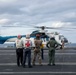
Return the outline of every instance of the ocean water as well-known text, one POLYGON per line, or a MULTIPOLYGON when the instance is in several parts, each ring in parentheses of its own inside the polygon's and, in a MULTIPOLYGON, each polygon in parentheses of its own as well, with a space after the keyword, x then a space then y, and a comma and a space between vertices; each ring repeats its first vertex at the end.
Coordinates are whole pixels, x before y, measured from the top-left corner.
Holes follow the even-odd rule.
POLYGON ((66 44, 65 47, 74 47, 75 48, 76 47, 76 43, 68 43, 70 44, 66 44))

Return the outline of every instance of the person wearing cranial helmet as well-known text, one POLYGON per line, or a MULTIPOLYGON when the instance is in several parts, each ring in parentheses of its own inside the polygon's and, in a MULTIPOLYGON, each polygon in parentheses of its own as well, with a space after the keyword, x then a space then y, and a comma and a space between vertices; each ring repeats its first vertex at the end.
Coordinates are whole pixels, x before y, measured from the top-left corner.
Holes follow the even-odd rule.
POLYGON ((34 50, 33 54, 34 54, 32 63, 34 67, 36 59, 37 54, 38 55, 39 65, 41 66, 42 65, 41 56, 41 50, 40 46, 42 45, 42 40, 40 38, 40 34, 36 34, 36 38, 34 40, 35 47, 34 50))
POLYGON ((59 45, 55 39, 54 37, 51 37, 49 41, 47 42, 46 46, 49 50, 49 54, 48 52, 49 58, 49 63, 48 64, 49 66, 52 65, 54 66, 55 64, 55 50, 59 45))
POLYGON ((23 56, 23 42, 21 38, 23 37, 20 35, 18 35, 16 41, 15 42, 16 46, 16 50, 17 62, 17 66, 20 66, 20 63, 22 66, 23 56))
POLYGON ((23 56, 23 64, 22 65, 24 69, 26 66, 26 59, 28 56, 28 67, 31 68, 32 68, 31 61, 31 55, 32 45, 32 41, 30 39, 30 35, 28 34, 27 33, 26 38, 23 42, 24 43, 23 56))
POLYGON ((28 35, 27 33, 26 38, 28 38, 29 40, 30 36, 29 33, 28 35))

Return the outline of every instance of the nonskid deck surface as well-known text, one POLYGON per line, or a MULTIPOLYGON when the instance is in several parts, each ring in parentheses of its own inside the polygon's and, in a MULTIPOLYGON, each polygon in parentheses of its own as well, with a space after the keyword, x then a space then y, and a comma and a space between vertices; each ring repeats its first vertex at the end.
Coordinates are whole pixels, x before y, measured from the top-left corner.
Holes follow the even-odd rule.
MULTIPOLYGON (((76 50, 74 49, 68 49, 60 50, 56 50, 56 52, 55 61, 56 59, 55 63, 56 61, 56 66, 50 66, 46 65, 48 64, 48 50, 44 50, 44 60, 42 60, 42 62, 43 66, 39 66, 38 61, 37 59, 36 64, 37 65, 32 67, 34 68, 28 68, 28 66, 26 66, 26 68, 21 67, 23 66, 18 67, 16 64, 16 56, 15 49, 10 49, 12 48, 8 49, 2 49, 4 48, 0 49, 0 75, 76 75, 76 50)), ((33 49, 32 51, 32 57, 33 55, 33 49)))

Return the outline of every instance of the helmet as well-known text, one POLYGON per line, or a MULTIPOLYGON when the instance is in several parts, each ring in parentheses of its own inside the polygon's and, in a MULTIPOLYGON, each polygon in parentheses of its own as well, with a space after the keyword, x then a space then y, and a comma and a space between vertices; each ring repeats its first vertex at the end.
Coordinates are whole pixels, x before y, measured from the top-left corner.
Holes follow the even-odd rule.
POLYGON ((40 34, 36 34, 36 37, 40 37, 40 34))
POLYGON ((19 38, 21 38, 21 35, 16 36, 19 38))
POLYGON ((36 34, 36 38, 39 39, 40 38, 40 34, 36 34))
POLYGON ((52 37, 49 39, 54 40, 55 40, 55 37, 52 37))
POLYGON ((27 33, 26 38, 30 38, 30 35, 28 34, 27 33))

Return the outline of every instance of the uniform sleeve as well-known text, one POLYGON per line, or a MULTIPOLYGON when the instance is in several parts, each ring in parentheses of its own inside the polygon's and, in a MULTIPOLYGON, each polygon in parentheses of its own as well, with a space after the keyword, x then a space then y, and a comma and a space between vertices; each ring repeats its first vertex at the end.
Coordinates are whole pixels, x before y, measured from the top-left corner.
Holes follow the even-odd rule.
POLYGON ((55 45, 56 43, 55 48, 56 48, 61 45, 58 43, 56 42, 58 41, 55 41, 55 45))
POLYGON ((31 48, 33 46, 33 42, 31 40, 31 48))
POLYGON ((42 44, 42 39, 41 42, 40 47, 42 44))
POLYGON ((22 41, 23 45, 24 48, 25 46, 25 44, 23 43, 25 43, 23 39, 22 41))
POLYGON ((34 39, 34 44, 36 47, 36 39, 34 39))
POLYGON ((21 40, 22 45, 24 48, 24 42, 25 41, 21 40))

